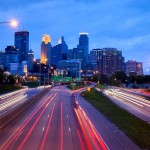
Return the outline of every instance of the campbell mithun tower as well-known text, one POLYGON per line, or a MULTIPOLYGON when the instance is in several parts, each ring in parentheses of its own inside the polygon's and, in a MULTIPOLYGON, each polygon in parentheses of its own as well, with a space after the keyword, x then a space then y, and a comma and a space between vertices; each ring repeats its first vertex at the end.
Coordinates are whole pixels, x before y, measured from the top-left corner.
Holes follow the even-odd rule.
POLYGON ((51 39, 49 35, 45 34, 44 34, 42 38, 41 51, 41 56, 40 63, 51 66, 51 46, 52 48, 51 43, 51 39))

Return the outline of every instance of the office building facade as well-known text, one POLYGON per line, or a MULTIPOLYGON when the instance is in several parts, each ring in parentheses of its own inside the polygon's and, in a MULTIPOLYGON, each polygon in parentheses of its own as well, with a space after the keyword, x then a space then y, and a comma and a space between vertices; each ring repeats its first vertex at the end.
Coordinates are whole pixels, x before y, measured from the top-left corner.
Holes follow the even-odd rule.
POLYGON ((81 68, 84 70, 88 69, 87 68, 88 63, 89 65, 89 58, 88 60, 89 56, 88 58, 89 50, 89 42, 88 33, 79 33, 80 35, 79 40, 79 44, 77 45, 78 51, 78 58, 76 59, 81 60, 81 68))
POLYGON ((143 75, 143 67, 142 62, 137 62, 133 60, 128 60, 126 63, 126 75, 130 75, 130 73, 136 73, 136 75, 143 75))
POLYGON ((90 55, 90 59, 91 65, 93 70, 97 70, 100 74, 105 74, 109 76, 110 76, 117 71, 122 71, 122 51, 120 51, 115 48, 105 48, 99 49, 100 48, 91 50, 90 55))
POLYGON ((71 77, 76 78, 78 78, 76 77, 81 78, 81 71, 80 73, 81 69, 81 62, 77 60, 72 59, 70 60, 65 60, 59 61, 58 65, 58 69, 63 71, 68 72, 68 76, 71 77))
POLYGON ((33 70, 34 60, 34 52, 31 50, 29 50, 28 53, 28 58, 27 65, 28 71, 32 71, 33 70))
POLYGON ((5 68, 5 52, 0 51, 0 69, 4 70, 5 68))
POLYGON ((52 66, 58 67, 56 66, 58 66, 58 62, 62 60, 67 60, 68 58, 68 47, 65 41, 64 42, 64 38, 62 35, 58 40, 58 44, 52 47, 51 56, 51 62, 52 66))
POLYGON ((45 34, 44 34, 42 38, 41 49, 41 58, 40 63, 51 66, 51 50, 52 48, 51 43, 51 39, 49 35, 45 34))
POLYGON ((6 69, 10 70, 9 69, 10 67, 10 63, 19 63, 19 50, 14 46, 7 46, 5 49, 5 65, 6 69))
POLYGON ((19 62, 21 63, 23 61, 27 61, 28 54, 29 48, 29 32, 27 31, 17 31, 19 32, 15 32, 15 46, 18 50, 19 48, 19 62))

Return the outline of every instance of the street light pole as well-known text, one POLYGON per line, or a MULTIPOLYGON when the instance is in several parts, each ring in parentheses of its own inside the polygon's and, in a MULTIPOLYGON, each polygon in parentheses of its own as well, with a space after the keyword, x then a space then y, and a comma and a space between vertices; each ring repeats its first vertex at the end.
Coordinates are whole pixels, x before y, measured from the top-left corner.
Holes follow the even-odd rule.
POLYGON ((18 24, 19 23, 15 20, 10 21, 0 22, 0 24, 9 24, 14 27, 16 27, 18 24))
POLYGON ((49 65, 48 67, 48 86, 49 84, 49 65))
POLYGON ((40 87, 41 75, 41 63, 39 63, 39 87, 40 87))

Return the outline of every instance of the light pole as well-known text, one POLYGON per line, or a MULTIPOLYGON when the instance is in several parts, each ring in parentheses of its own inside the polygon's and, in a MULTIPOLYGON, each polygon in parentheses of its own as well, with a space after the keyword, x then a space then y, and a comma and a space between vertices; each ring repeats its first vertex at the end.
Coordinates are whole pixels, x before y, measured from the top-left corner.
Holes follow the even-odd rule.
POLYGON ((100 73, 97 69, 96 71, 98 82, 97 82, 99 86, 100 80, 99 82, 100 78, 100 73))
POLYGON ((0 24, 9 24, 13 27, 14 27, 18 26, 18 22, 15 20, 10 20, 12 21, 0 22, 0 24))
POLYGON ((41 74, 41 63, 37 63, 39 66, 39 88, 40 86, 41 74))
MULTIPOLYGON (((51 65, 50 69, 51 77, 52 75, 53 65, 52 67, 51 65)), ((48 86, 49 84, 49 67, 48 69, 48 86)))

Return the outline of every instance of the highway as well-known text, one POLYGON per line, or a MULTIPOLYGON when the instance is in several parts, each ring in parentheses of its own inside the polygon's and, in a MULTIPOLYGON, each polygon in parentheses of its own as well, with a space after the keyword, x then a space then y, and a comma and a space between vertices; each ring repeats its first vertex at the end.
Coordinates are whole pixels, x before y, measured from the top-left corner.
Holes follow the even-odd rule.
POLYGON ((145 121, 149 123, 150 125, 150 101, 149 99, 139 95, 134 94, 118 89, 107 89, 109 90, 105 90, 105 94, 111 98, 111 100, 120 106, 127 110, 131 113, 145 121))
POLYGON ((0 132, 0 150, 50 150, 48 149, 57 150, 105 150, 109 149, 104 140, 97 131, 88 117, 76 101, 77 92, 74 93, 63 86, 58 86, 50 90, 43 96, 33 105, 26 110, 20 115, 11 122, 3 129, 0 132))
POLYGON ((51 89, 45 95, 41 96, 39 100, 28 108, 7 125, 7 126, 0 131, 0 150, 56 150, 119 150, 131 150, 129 149, 139 150, 139 148, 125 135, 115 126, 110 122, 102 115, 92 106, 79 95, 83 89, 74 91, 76 92, 71 91, 64 86, 59 86, 51 89))
POLYGON ((32 88, 28 89, 28 88, 23 89, 8 93, 8 94, 1 95, 0 98, 0 117, 5 114, 11 111, 16 108, 16 107, 20 105, 26 101, 33 97, 39 93, 43 90, 43 87, 39 87, 41 88, 32 88))

